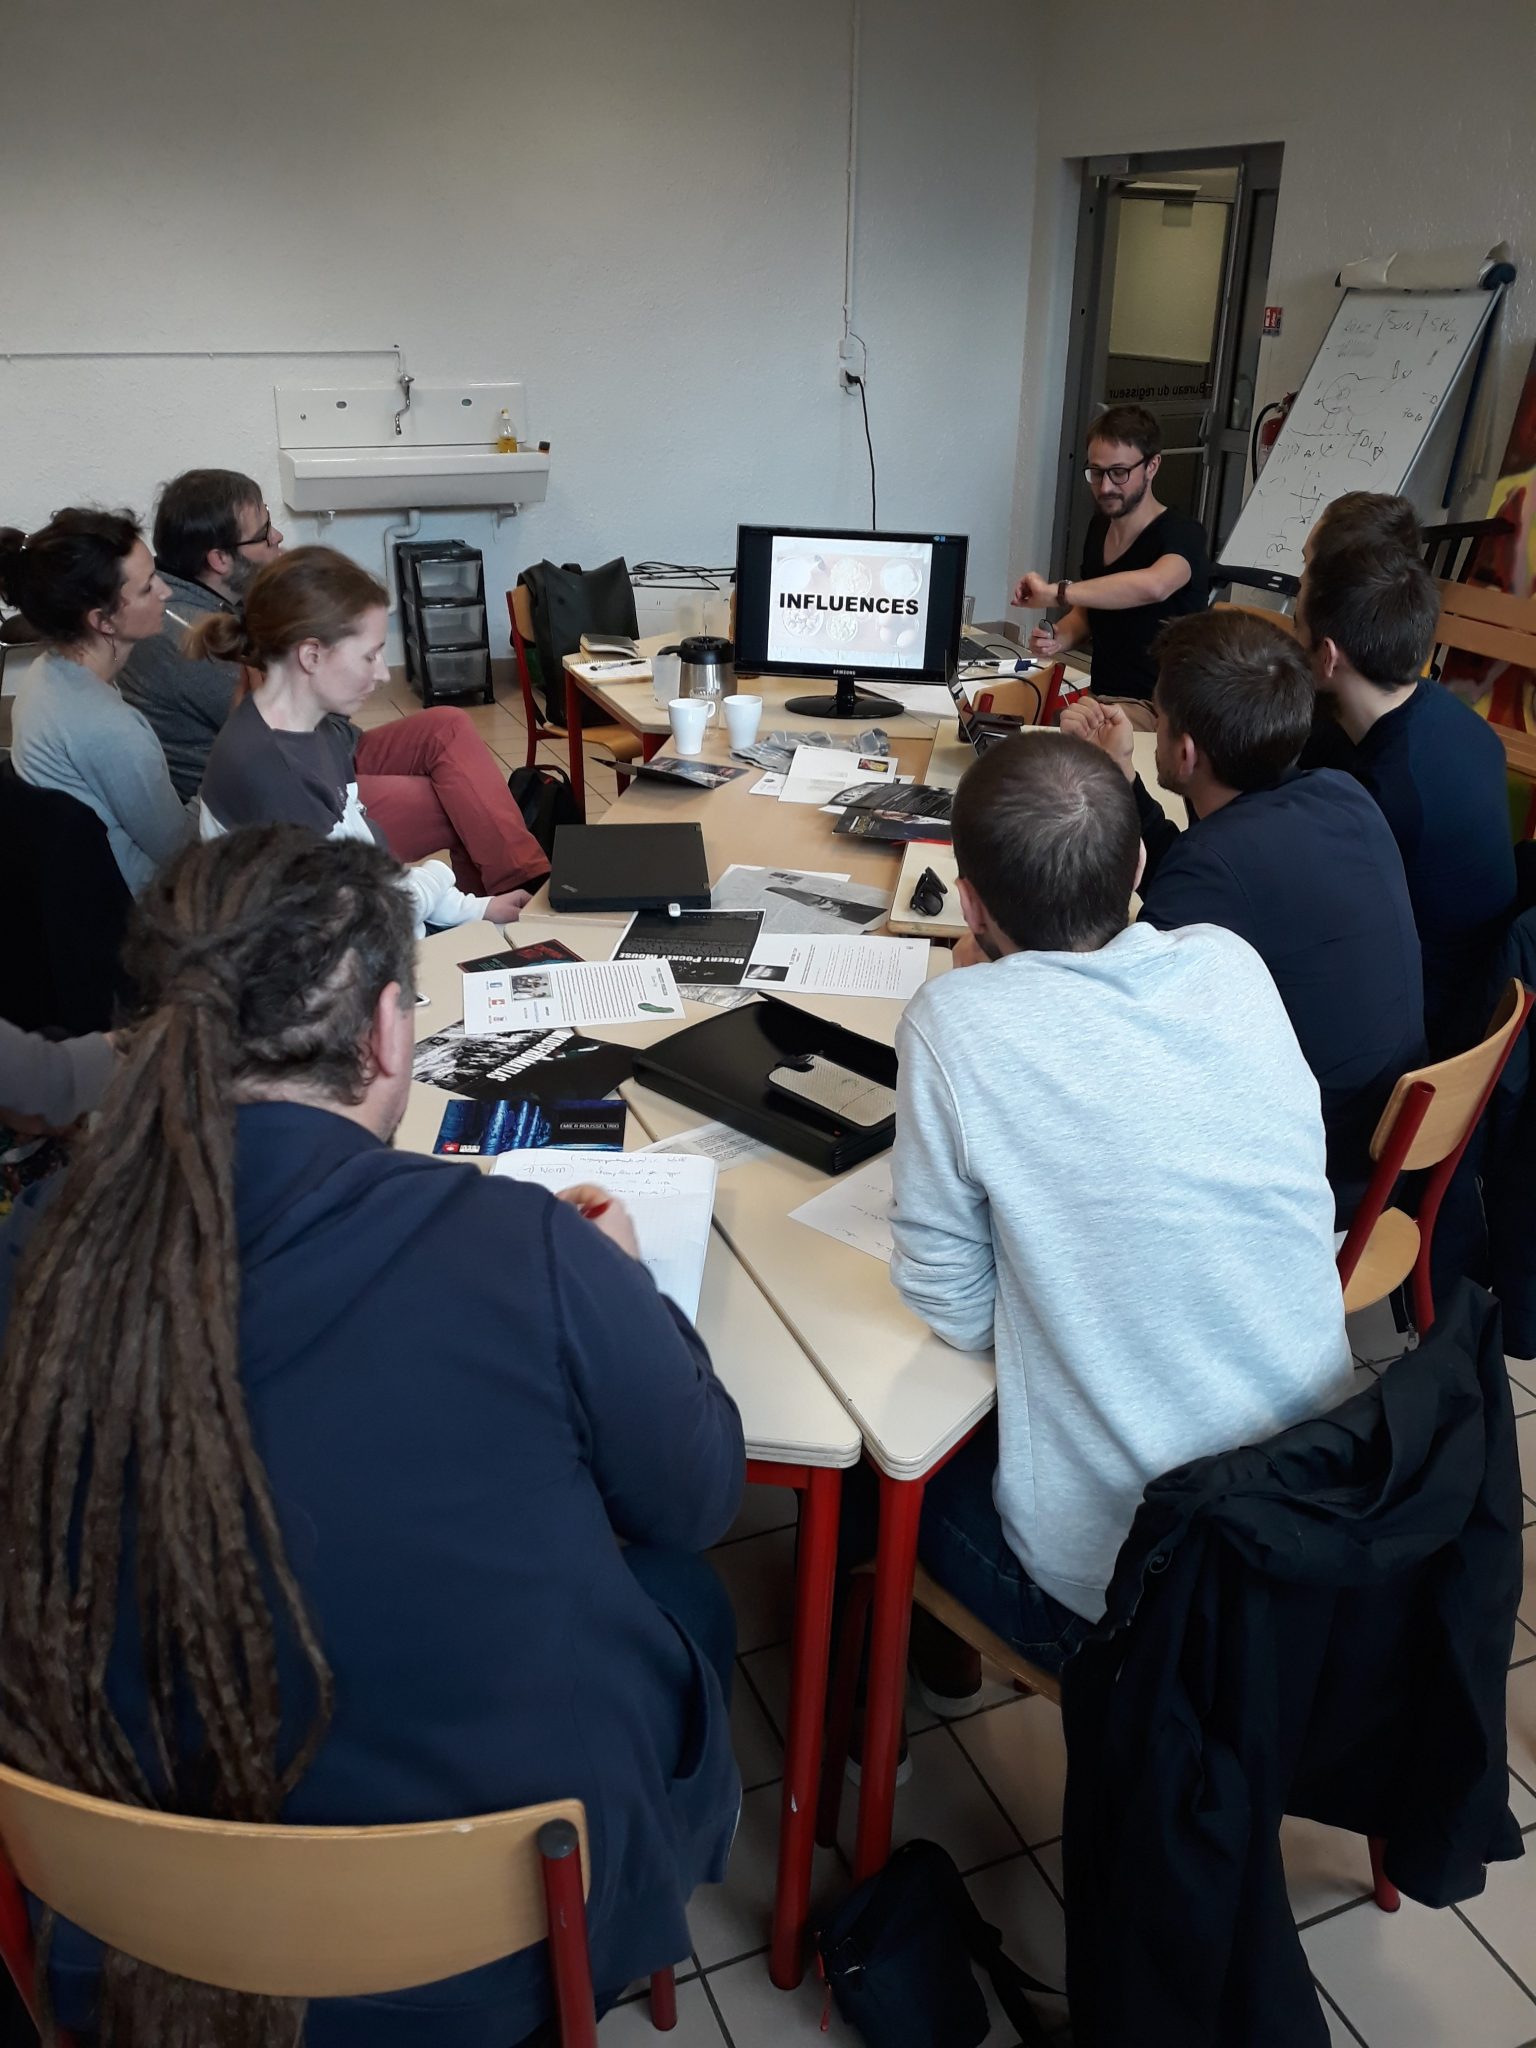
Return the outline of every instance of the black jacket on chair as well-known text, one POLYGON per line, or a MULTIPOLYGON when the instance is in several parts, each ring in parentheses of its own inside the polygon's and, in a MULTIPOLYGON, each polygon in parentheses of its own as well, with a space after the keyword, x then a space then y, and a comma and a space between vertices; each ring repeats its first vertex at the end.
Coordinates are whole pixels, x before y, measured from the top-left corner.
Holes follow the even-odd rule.
POLYGON ((1431 1335, 1359 1396, 1262 1444, 1185 1466, 1149 1486, 1110 1585, 1105 1623, 1064 1667, 1063 1707, 1068 1756, 1065 1828, 1068 1988, 1077 2048, 1326 2048, 1328 2035, 1287 1899, 1277 1831, 1286 1812, 1386 1839, 1386 1873, 1425 1905, 1443 1906, 1481 1891, 1486 1861, 1517 1858, 1521 1839, 1507 1803, 1505 1684, 1521 1587, 1521 1494, 1512 1408, 1496 1303, 1465 1281, 1446 1297, 1431 1335))
POLYGON ((85 804, 62 792, 33 787, 20 779, 7 761, 0 768, 0 870, 7 876, 8 914, 5 946, 0 949, 0 1016, 24 1029, 80 1034, 109 1028, 125 985, 119 958, 132 899, 110 848, 105 825, 85 804))

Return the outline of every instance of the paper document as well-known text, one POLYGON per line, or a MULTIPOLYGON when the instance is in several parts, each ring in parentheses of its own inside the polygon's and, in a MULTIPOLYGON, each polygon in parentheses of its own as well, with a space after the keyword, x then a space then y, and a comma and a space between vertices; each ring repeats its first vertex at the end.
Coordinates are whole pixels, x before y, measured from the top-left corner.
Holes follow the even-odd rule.
POLYGON ((717 909, 754 909, 763 912, 763 935, 777 933, 850 935, 884 922, 890 907, 890 890, 850 883, 847 875, 738 865, 730 866, 712 888, 711 903, 717 909))
POLYGON ((663 911, 638 911, 632 916, 612 955, 614 961, 657 959, 667 961, 679 983, 738 985, 762 928, 763 911, 711 909, 685 909, 673 914, 663 911))
POLYGON ((670 965, 658 958, 598 963, 558 964, 530 969, 509 969, 464 975, 464 1027, 469 1035, 536 1029, 551 1026, 581 1026, 683 1018, 684 1014, 670 965))
POLYGON ((786 779, 784 774, 765 770, 751 786, 749 795, 778 798, 782 793, 786 779))
POLYGON ((893 683, 882 680, 878 686, 881 694, 888 696, 911 715, 940 718, 952 718, 954 711, 954 704, 948 688, 945 684, 915 684, 893 683))
POLYGON ((779 800, 783 802, 824 806, 833 801, 844 789, 866 783, 893 780, 897 769, 894 757, 846 753, 841 750, 801 745, 796 748, 779 800))
POLYGON ((925 939, 812 937, 774 934, 760 939, 744 975, 744 986, 776 993, 799 992, 843 996, 866 996, 908 1001, 926 981, 931 945, 925 939))
POLYGON ((595 1183, 623 1201, 633 1220, 643 1262, 659 1289, 692 1319, 696 1319, 711 1225, 717 1169, 713 1158, 685 1152, 523 1151, 499 1155, 491 1173, 547 1188, 553 1193, 580 1183, 595 1183))
POLYGON ((790 1218, 888 1263, 893 1253, 891 1155, 886 1153, 851 1172, 789 1214, 790 1218))
POLYGON ((735 1129, 730 1125, 716 1121, 695 1127, 641 1149, 653 1153, 667 1152, 697 1154, 714 1160, 719 1171, 774 1156, 774 1148, 735 1129))

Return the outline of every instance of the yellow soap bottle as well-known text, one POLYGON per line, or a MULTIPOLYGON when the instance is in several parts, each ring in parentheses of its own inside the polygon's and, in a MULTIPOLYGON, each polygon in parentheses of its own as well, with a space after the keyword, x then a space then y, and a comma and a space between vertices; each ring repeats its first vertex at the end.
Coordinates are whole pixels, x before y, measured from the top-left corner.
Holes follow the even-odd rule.
POLYGON ((508 410, 502 407, 500 414, 497 448, 497 452, 506 453, 518 452, 519 445, 517 437, 513 429, 508 410))

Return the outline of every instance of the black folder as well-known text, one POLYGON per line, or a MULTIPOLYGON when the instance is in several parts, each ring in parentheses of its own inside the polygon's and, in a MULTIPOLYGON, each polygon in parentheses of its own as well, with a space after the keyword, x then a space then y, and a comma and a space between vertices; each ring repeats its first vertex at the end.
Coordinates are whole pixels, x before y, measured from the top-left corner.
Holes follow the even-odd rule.
POLYGON ((697 822, 603 826, 562 824, 555 836, 548 890, 551 909, 558 912, 665 909, 674 904, 681 908, 709 908, 710 884, 702 832, 697 822))
POLYGON ((890 1148, 894 1135, 894 1115, 870 1126, 849 1124, 808 1103, 797 1103, 769 1086, 768 1075, 787 1060, 815 1053, 894 1090, 899 1062, 893 1049, 771 997, 688 1027, 633 1055, 635 1078, 646 1086, 831 1174, 838 1174, 890 1148))

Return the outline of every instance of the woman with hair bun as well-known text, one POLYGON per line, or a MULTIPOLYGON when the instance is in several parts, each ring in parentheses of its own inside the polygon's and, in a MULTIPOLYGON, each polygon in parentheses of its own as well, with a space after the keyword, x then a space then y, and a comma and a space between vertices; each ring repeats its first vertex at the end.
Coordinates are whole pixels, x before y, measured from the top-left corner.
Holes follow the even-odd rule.
POLYGON ((17 775, 33 786, 62 792, 85 804, 103 821, 120 872, 135 895, 194 834, 193 819, 176 795, 159 742, 144 716, 122 700, 115 680, 135 645, 160 633, 167 592, 131 514, 67 507, 29 537, 12 528, 0 529, 0 596, 23 613, 47 644, 22 680, 14 703, 11 759, 17 775))
MULTIPOLYGON (((357 731, 350 718, 389 675, 384 656, 388 594, 375 578, 333 548, 306 546, 277 558, 260 571, 245 594, 243 613, 216 611, 194 622, 184 644, 189 658, 237 661, 261 671, 261 682, 234 708, 209 753, 200 793, 202 835, 206 840, 248 824, 301 823, 330 838, 387 842, 364 808, 359 795, 356 764, 357 731)), ((419 925, 451 926, 487 918, 502 925, 515 920, 532 892, 522 887, 482 896, 462 893, 446 863, 430 860, 404 870, 419 925)))

